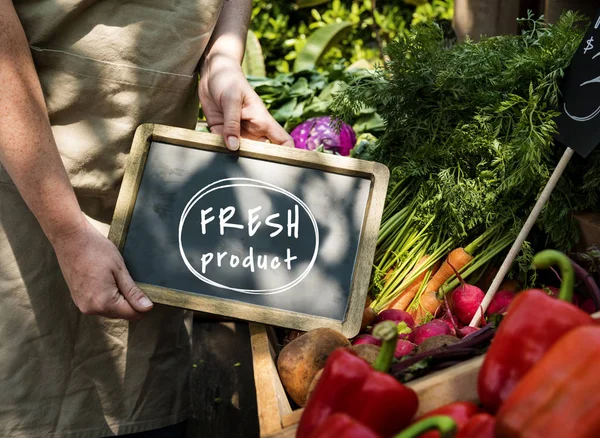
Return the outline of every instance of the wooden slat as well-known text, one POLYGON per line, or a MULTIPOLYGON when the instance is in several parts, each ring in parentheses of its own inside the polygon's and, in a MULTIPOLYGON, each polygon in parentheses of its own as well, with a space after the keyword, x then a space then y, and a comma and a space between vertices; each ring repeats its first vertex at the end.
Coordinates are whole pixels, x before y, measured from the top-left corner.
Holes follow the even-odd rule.
POLYGON ((292 425, 296 425, 299 423, 301 416, 303 412, 303 409, 297 409, 282 417, 282 425, 284 428, 288 427, 292 425))
POLYGON ((108 236, 108 239, 114 243, 121 252, 124 246, 127 233, 133 212, 143 174, 143 169, 146 162, 149 144, 153 131, 153 125, 150 124, 140 125, 136 131, 123 179, 116 204, 111 225, 108 236))
POLYGON ((298 425, 294 424, 276 433, 269 435, 263 438, 295 438, 298 425))
POLYGON ((478 402, 477 383, 477 377, 485 356, 481 356, 449 368, 426 376, 408 383, 407 386, 412 388, 419 395, 419 408, 416 415, 421 415, 443 405, 456 401, 469 401, 478 402))
POLYGON ((265 436, 278 432, 282 429, 281 416, 281 409, 280 394, 276 388, 276 381, 281 385, 272 355, 266 328, 263 324, 250 323, 250 332, 253 360, 253 368, 255 383, 260 432, 261 436, 265 436))

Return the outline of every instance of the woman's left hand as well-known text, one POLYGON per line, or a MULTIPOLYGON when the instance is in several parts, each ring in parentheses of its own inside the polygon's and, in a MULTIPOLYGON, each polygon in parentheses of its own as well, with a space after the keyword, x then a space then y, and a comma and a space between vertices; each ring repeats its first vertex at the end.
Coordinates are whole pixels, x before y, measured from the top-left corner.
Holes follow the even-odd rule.
POLYGON ((294 143, 292 139, 279 123, 273 119, 260 98, 249 84, 238 62, 224 54, 216 54, 205 59, 202 67, 199 91, 199 95, 201 106, 211 132, 222 135, 226 145, 231 150, 238 150, 240 136, 253 140, 266 141, 276 144, 293 147, 294 143))

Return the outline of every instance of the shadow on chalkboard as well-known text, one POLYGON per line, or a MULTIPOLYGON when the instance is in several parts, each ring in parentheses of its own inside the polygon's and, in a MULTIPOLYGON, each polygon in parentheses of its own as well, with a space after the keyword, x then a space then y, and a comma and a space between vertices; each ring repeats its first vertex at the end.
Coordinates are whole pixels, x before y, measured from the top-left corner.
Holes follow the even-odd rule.
MULTIPOLYGON (((230 153, 211 152, 166 144, 154 144, 150 148, 132 220, 125 245, 124 256, 134 279, 149 284, 263 306, 325 317, 343 321, 347 310, 352 277, 370 184, 367 179, 333 174, 319 170, 257 160, 246 157, 240 158, 230 153), (318 224, 319 236, 319 254, 309 276, 291 290, 277 294, 248 294, 222 289, 201 283, 185 266, 176 245, 181 214, 198 191, 209 183, 229 178, 248 178, 262 181, 288 190, 307 203, 318 224), (167 279, 161 273, 168 272, 167 279)), ((248 274, 247 270, 228 270, 228 283, 243 283, 246 290, 267 289, 273 273, 248 274)), ((196 230, 196 241, 201 241, 212 250, 244 245, 239 236, 201 234, 196 230)), ((231 201, 216 200, 215 202, 232 202, 240 211, 258 205, 248 198, 249 190, 237 192, 232 189, 231 201)), ((295 271, 279 270, 277 274, 282 284, 291 283, 308 265, 308 259, 305 266, 299 263, 295 271)), ((256 253, 269 252, 268 231, 264 231, 264 240, 253 240, 256 253)), ((269 194, 270 202, 281 207, 281 199, 289 201, 289 197, 279 194, 269 194)), ((306 235, 297 242, 313 250, 317 239, 307 240, 306 235)))

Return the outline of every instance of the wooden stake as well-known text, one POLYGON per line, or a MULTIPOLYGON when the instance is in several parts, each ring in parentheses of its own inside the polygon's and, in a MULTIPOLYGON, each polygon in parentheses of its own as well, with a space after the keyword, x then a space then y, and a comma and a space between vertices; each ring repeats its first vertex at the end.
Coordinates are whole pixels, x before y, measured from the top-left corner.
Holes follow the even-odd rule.
POLYGON ((476 328, 479 325, 481 317, 485 312, 517 255, 520 251, 524 242, 555 187, 571 158, 574 152, 572 148, 567 148, 564 153, 542 192, 505 259, 488 290, 478 310, 469 325, 476 328))

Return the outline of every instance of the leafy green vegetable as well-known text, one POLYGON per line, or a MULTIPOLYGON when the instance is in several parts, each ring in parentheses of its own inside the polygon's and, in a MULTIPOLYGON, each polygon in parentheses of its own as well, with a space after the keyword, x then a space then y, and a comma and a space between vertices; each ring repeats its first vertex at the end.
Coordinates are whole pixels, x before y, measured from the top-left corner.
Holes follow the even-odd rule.
MULTIPOLYGON (((442 28, 438 24, 426 23, 415 27, 411 35, 399 37, 386 47, 390 61, 373 77, 345 90, 334 103, 335 113, 343 119, 353 118, 366 107, 375 109, 387 126, 370 155, 391 167, 394 180, 401 188, 412 187, 389 215, 403 210, 413 223, 412 233, 425 229, 437 245, 448 239, 456 244, 470 241, 492 226, 503 226, 502 234, 514 233, 528 214, 564 149, 554 144, 560 81, 583 36, 585 28, 579 15, 567 11, 554 26, 532 17, 520 20, 524 30, 520 35, 496 37, 456 44, 445 39, 442 28)), ((587 160, 574 158, 538 222, 539 230, 544 232, 542 242, 534 235, 535 242, 563 250, 569 249, 576 241, 578 233, 571 216, 574 211, 598 208, 600 193, 600 151, 596 150, 587 160)), ((406 244, 392 247, 400 261, 412 247, 406 244)), ((522 254, 521 266, 528 266, 527 257, 531 250, 522 254)), ((382 247, 393 244, 388 240, 381 243, 382 247)))
MULTIPOLYGON (((368 71, 361 69, 347 70, 338 65, 324 72, 304 71, 291 74, 280 74, 272 78, 248 78, 250 84, 261 98, 275 119, 282 124, 288 132, 303 121, 313 117, 329 115, 331 110, 330 106, 338 94, 351 84, 357 84, 371 76, 368 71)), ((351 117, 349 123, 357 134, 368 133, 372 135, 377 135, 383 131, 384 126, 383 121, 373 108, 365 107, 355 115, 351 117)))

